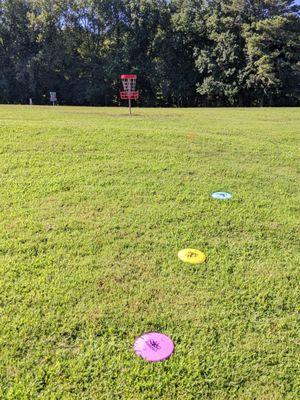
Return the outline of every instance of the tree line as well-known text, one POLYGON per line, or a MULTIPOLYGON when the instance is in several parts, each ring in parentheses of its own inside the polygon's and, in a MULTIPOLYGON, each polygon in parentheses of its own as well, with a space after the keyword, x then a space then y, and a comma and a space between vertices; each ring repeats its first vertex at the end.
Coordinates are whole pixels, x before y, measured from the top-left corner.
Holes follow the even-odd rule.
POLYGON ((49 91, 56 91, 61 104, 86 105, 111 105, 119 103, 120 73, 136 73, 138 77, 138 88, 141 93, 140 106, 279 106, 300 104, 300 23, 299 8, 293 0, 0 0, 0 103, 28 103, 30 97, 35 104, 49 104, 49 91))

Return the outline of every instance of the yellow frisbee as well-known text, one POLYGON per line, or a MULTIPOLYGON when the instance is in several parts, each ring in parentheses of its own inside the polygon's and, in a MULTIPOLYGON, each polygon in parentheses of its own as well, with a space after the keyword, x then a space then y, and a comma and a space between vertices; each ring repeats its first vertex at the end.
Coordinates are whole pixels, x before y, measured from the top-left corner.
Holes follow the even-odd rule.
POLYGON ((206 259, 206 257, 204 253, 196 249, 192 249, 188 248, 189 249, 184 249, 178 252, 178 258, 184 262, 185 262, 193 264, 199 264, 203 263, 206 259))

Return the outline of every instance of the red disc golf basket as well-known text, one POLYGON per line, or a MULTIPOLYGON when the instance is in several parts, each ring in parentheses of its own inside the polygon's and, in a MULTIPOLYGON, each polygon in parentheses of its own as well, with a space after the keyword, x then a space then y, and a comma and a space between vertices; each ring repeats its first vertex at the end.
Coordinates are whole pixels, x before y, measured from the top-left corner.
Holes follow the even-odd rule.
POLYGON ((128 100, 129 106, 129 111, 131 115, 131 100, 138 100, 139 96, 139 91, 136 90, 136 85, 137 75, 133 74, 122 74, 121 77, 123 87, 123 91, 120 92, 120 96, 122 100, 123 99, 128 100))

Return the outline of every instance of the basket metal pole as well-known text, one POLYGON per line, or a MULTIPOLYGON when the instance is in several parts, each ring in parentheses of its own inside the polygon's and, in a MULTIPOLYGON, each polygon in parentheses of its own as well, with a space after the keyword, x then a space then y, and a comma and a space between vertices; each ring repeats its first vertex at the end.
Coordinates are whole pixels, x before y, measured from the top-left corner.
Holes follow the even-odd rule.
POLYGON ((129 113, 131 116, 131 100, 129 97, 129 113))

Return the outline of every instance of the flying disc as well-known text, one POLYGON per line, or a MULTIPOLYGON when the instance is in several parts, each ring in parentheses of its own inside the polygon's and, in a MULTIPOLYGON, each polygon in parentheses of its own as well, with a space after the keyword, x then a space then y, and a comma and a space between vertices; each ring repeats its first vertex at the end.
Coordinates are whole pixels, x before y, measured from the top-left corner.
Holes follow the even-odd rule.
POLYGON ((189 248, 185 249, 184 249, 178 252, 178 257, 184 262, 190 263, 193 264, 200 264, 204 262, 206 258, 205 254, 202 252, 196 249, 192 249, 189 248))
POLYGON ((211 194, 214 199, 225 200, 229 199, 233 196, 230 193, 226 192, 215 192, 211 194))
POLYGON ((172 340, 167 335, 160 333, 155 332, 151 332, 143 335, 136 339, 134 346, 134 350, 137 355, 150 362, 156 362, 164 360, 168 358, 173 353, 174 349, 174 344, 172 340))

